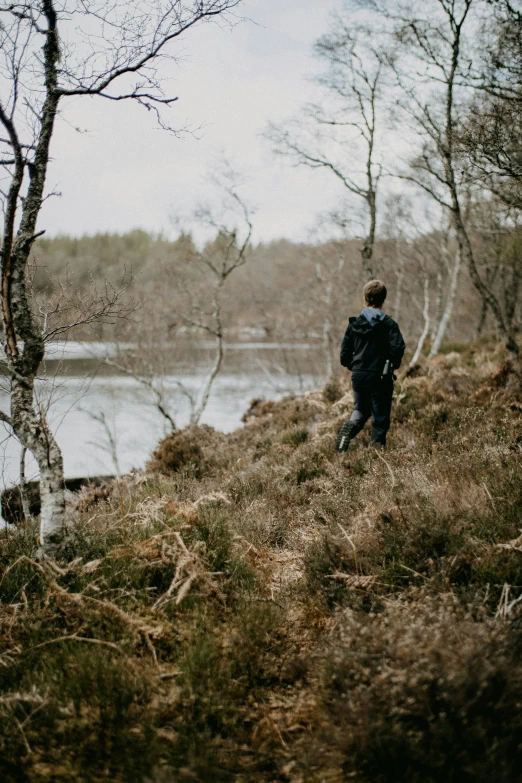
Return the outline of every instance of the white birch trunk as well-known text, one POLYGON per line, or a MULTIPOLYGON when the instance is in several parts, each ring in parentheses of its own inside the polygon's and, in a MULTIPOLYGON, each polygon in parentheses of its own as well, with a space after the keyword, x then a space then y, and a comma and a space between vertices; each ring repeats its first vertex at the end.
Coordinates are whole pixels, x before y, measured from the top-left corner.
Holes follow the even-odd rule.
POLYGON ((12 428, 23 446, 31 451, 37 462, 40 474, 40 492, 41 502, 40 525, 40 547, 47 556, 54 556, 58 554, 65 538, 65 492, 63 475, 63 457, 60 449, 44 418, 35 412, 33 400, 34 391, 33 384, 26 378, 23 383, 16 379, 12 380, 11 412, 12 428))
POLYGON ((191 424, 198 424, 203 413, 207 405, 212 386, 221 369, 224 353, 224 332, 222 318, 222 313, 221 296, 223 287, 228 276, 236 266, 232 267, 228 273, 225 266, 223 266, 220 277, 216 285, 213 296, 214 300, 214 309, 213 314, 214 320, 214 324, 210 331, 215 336, 217 343, 217 352, 215 360, 199 397, 198 403, 191 412, 190 421, 191 424))
POLYGON ((433 358, 439 351, 453 313, 454 304, 456 296, 458 280, 461 266, 461 252, 459 247, 455 256, 455 260, 452 272, 449 291, 447 297, 443 314, 438 326, 434 341, 429 354, 429 358, 433 358))
POLYGON ((25 468, 25 459, 27 450, 25 446, 22 446, 20 457, 20 492, 23 514, 26 521, 30 521, 32 517, 30 509, 30 503, 27 491, 25 468))
POLYGON ((431 339, 433 343, 437 335, 438 325, 440 321, 441 317, 443 293, 443 277, 440 271, 437 273, 436 286, 435 311, 432 319, 431 332, 431 339))
POLYGON ((217 336, 217 354, 212 368, 207 378, 198 402, 190 417, 190 424, 198 424, 207 405, 213 383, 220 371, 223 359, 224 352, 223 337, 221 333, 217 336))
POLYGON ((398 266, 396 271, 397 279, 396 286, 397 284, 394 308, 394 319, 398 320, 400 316, 401 305, 402 301, 402 295, 405 273, 405 267, 404 256, 400 247, 400 241, 397 237, 396 242, 396 255, 398 266))
POLYGON ((409 367, 413 367, 418 361, 422 351, 424 344, 429 332, 430 325, 429 304, 430 306, 429 295, 429 278, 426 276, 424 283, 424 306, 423 310, 424 326, 422 333, 420 337, 414 354, 410 362, 409 367))
POLYGON ((334 297, 333 298, 334 287, 344 266, 344 258, 340 257, 336 267, 331 272, 328 277, 324 276, 321 270, 320 264, 316 264, 316 277, 318 282, 325 285, 323 300, 324 310, 322 333, 322 348, 325 361, 325 371, 327 380, 330 381, 334 375, 334 355, 335 351, 332 316, 331 316, 334 297))
POLYGON ((331 278, 327 283, 325 295, 325 312, 323 320, 323 324, 322 345, 325 358, 325 363, 326 377, 328 381, 333 377, 333 359, 332 355, 333 349, 332 322, 330 315, 331 311, 332 299, 333 281, 331 278))

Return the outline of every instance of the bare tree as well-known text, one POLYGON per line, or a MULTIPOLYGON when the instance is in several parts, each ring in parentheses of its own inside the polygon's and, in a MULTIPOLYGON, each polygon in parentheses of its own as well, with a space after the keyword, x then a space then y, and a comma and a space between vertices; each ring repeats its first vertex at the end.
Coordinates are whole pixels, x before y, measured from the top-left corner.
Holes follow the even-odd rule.
POLYGON ((461 253, 458 245, 453 254, 450 249, 451 227, 446 226, 436 233, 437 247, 434 256, 438 268, 437 275, 437 290, 436 313, 433 323, 433 340, 429 355, 430 359, 439 353, 453 315, 461 269, 461 253), (445 301, 443 295, 443 282, 445 276, 449 281, 445 301))
POLYGON ((464 75, 466 84, 473 88, 473 95, 468 104, 467 110, 460 120, 456 135, 460 153, 467 163, 467 172, 470 183, 480 187, 485 193, 490 193, 512 210, 522 210, 522 155, 519 142, 522 129, 522 9, 520 3, 507 0, 498 0, 487 7, 489 12, 484 13, 479 32, 479 43, 476 61, 471 63, 470 71, 464 75))
POLYGON ((340 281, 340 276, 345 263, 345 256, 341 245, 336 260, 335 264, 316 262, 316 279, 320 286, 321 309, 323 314, 322 335, 322 351, 325 361, 325 374, 328 382, 335 376, 334 367, 338 368, 338 341, 336 337, 335 323, 336 319, 335 293, 340 281), (337 360, 334 362, 334 355, 337 360))
MULTIPOLYGON (((494 291, 501 302, 506 319, 514 331, 518 330, 520 322, 520 305, 519 296, 522 277, 522 261, 520 251, 520 230, 521 216, 519 210, 506 204, 503 198, 490 197, 478 202, 474 205, 470 219, 473 231, 476 254, 480 261, 488 286, 494 291)), ((477 326, 477 334, 481 333, 487 317, 487 309, 483 302, 477 326)))
POLYGON ((215 356, 213 364, 192 407, 190 420, 192 424, 198 423, 207 405, 213 384, 222 367, 225 343, 225 328, 223 316, 223 295, 226 284, 232 274, 247 263, 253 228, 250 210, 238 192, 233 172, 227 170, 226 179, 216 180, 228 199, 228 210, 239 209, 242 231, 239 226, 228 226, 214 214, 210 207, 201 207, 197 214, 198 219, 217 231, 216 239, 205 247, 197 256, 197 263, 210 272, 211 292, 205 303, 193 301, 190 314, 184 319, 186 324, 209 335, 215 342, 215 356))
POLYGON ((224 301, 227 285, 232 275, 247 263, 250 252, 253 227, 251 210, 239 193, 239 177, 225 161, 219 173, 211 178, 221 197, 220 207, 199 206, 192 219, 198 227, 212 232, 214 236, 200 251, 191 243, 187 244, 187 256, 184 271, 176 271, 176 279, 168 281, 169 296, 165 303, 154 291, 152 300, 145 304, 148 323, 139 324, 133 348, 119 349, 117 358, 107 355, 104 359, 105 364, 134 378, 149 395, 153 405, 163 418, 168 428, 176 430, 173 400, 181 395, 189 402, 189 422, 197 425, 205 411, 213 385, 221 370, 224 356, 226 331, 224 301), (205 334, 213 340, 215 354, 211 366, 196 390, 180 380, 169 384, 168 375, 173 363, 172 356, 175 349, 171 334, 181 331, 186 334, 187 330, 198 335, 205 334), (184 308, 177 313, 176 321, 172 320, 172 290, 177 288, 178 300, 184 301, 184 308))
MULTIPOLYGON (((482 253, 483 278, 487 287, 495 291, 502 305, 504 316, 512 332, 516 330, 515 315, 520 273, 519 265, 506 252, 509 235, 516 234, 522 208, 522 158, 519 141, 522 130, 522 10, 518 1, 498 0, 484 6, 478 33, 479 42, 475 58, 470 63, 468 71, 462 75, 463 81, 474 93, 456 129, 456 143, 470 189, 475 189, 478 209, 473 210, 473 228, 481 250, 487 245, 488 253, 482 253)), ((489 308, 489 302, 483 298, 477 329, 478 335, 483 330, 489 308)))
POLYGON ((160 59, 168 54, 169 44, 199 22, 222 16, 239 4, 239 0, 145 0, 130 4, 117 0, 110 4, 72 0, 58 5, 55 0, 24 0, 0 5, 0 67, 2 79, 0 105, 0 123, 2 128, 0 164, 4 173, 2 195, 4 219, 2 244, 0 251, 2 308, 5 332, 5 354, 11 385, 11 414, 1 414, 2 420, 9 424, 22 444, 32 452, 39 466, 42 505, 40 529, 40 540, 44 552, 51 555, 59 551, 64 540, 65 512, 63 461, 60 449, 48 425, 44 411, 35 405, 34 386, 37 372, 44 355, 45 335, 28 299, 26 271, 31 248, 38 235, 37 221, 46 192, 46 179, 55 124, 61 102, 73 96, 97 96, 110 101, 133 100, 154 114, 162 127, 168 127, 161 110, 171 105, 176 99, 163 94, 158 67, 160 59))
POLYGON ((166 387, 164 375, 159 367, 158 358, 160 351, 160 347, 155 341, 155 337, 151 340, 149 334, 149 339, 145 341, 137 340, 131 349, 123 350, 118 344, 116 357, 107 354, 102 361, 106 366, 132 378, 151 396, 153 405, 163 418, 172 431, 176 429, 176 422, 169 403, 169 393, 166 387))
POLYGON ((410 235, 415 232, 412 214, 413 209, 411 201, 404 193, 399 194, 393 193, 386 198, 385 205, 385 210, 382 228, 383 239, 387 240, 392 249, 390 255, 394 256, 394 269, 396 281, 395 286, 395 297, 393 305, 393 316, 396 321, 401 316, 402 300, 406 278, 406 265, 410 235))
POLYGON ((101 451, 106 453, 110 458, 116 478, 120 479, 122 475, 120 465, 118 451, 118 441, 114 411, 111 418, 103 410, 95 411, 84 409, 84 412, 95 422, 100 426, 102 431, 104 440, 90 441, 90 445, 101 451))
POLYGON ((363 203, 365 212, 365 233, 361 250, 362 268, 366 281, 374 277, 373 260, 377 221, 377 201, 379 184, 382 173, 382 165, 378 149, 379 112, 382 100, 386 58, 374 44, 371 31, 361 26, 357 27, 349 20, 338 14, 333 17, 330 31, 315 43, 315 53, 326 66, 326 72, 316 80, 325 92, 325 101, 321 104, 310 104, 304 107, 302 114, 290 128, 271 125, 267 133, 276 153, 287 156, 297 164, 331 172, 348 192, 363 203))
POLYGON ((419 153, 412 162, 411 173, 400 175, 405 179, 418 185, 449 213, 459 248, 459 259, 466 263, 470 277, 479 295, 491 311, 498 331, 510 355, 518 358, 519 349, 510 323, 497 296, 482 275, 477 262, 465 213, 469 189, 458 147, 456 133, 460 118, 465 110, 467 96, 465 92, 464 77, 470 66, 471 49, 469 40, 473 33, 472 8, 478 8, 481 0, 432 0, 408 4, 396 0, 392 4, 376 2, 368 3, 395 24, 395 35, 402 56, 396 57, 393 64, 398 83, 403 93, 402 107, 418 131, 421 142, 419 153))
POLYGON ((424 323, 422 332, 417 343, 416 349, 410 362, 409 367, 413 367, 418 361, 421 354, 426 339, 429 333, 430 325, 430 306, 429 283, 429 276, 425 274, 423 287, 424 295, 423 318, 424 323))

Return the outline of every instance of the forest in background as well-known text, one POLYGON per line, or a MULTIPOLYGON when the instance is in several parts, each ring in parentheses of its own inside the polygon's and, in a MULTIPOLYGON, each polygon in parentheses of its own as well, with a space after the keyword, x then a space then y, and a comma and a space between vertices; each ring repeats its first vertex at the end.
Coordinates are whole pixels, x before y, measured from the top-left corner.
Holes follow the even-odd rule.
MULTIPOLYGON (((207 270, 198 263, 199 256, 191 236, 185 233, 173 241, 138 230, 123 235, 105 234, 75 238, 65 236, 37 240, 33 254, 35 296, 49 305, 62 295, 77 297, 79 303, 96 288, 128 286, 124 297, 137 307, 128 319, 103 319, 77 328, 75 339, 159 342, 175 342, 179 334, 205 337, 199 329, 187 327, 195 299, 202 308, 209 305, 212 295, 212 281, 207 270)), ((323 341, 325 327, 329 332, 329 350, 336 352, 349 317, 361 310, 363 279, 360 266, 360 243, 357 239, 328 241, 320 244, 299 244, 283 239, 249 247, 247 263, 231 276, 223 295, 223 313, 228 339, 265 339, 271 341, 306 340, 323 341)), ((430 326, 425 345, 427 350, 435 337, 447 298, 456 250, 456 243, 443 231, 433 232, 413 240, 390 236, 375 242, 375 273, 389 287, 385 310, 398 320, 412 353, 425 326, 424 285, 428 278, 431 292, 430 326)), ((496 265, 494 288, 506 310, 513 301, 515 329, 519 330, 521 311, 517 295, 522 235, 520 229, 512 228, 496 233, 477 230, 473 239, 484 270, 496 265)), ((448 341, 467 342, 492 331, 496 327, 471 282, 466 268, 462 270, 452 316, 445 336, 448 341)), ((216 255, 220 246, 220 237, 204 246, 202 254, 216 255)))
POLYGON ((174 343, 179 335, 210 336, 219 344, 249 333, 275 340, 317 340, 324 347, 326 375, 331 375, 337 363, 335 356, 348 316, 359 312, 362 286, 371 277, 381 277, 390 289, 386 308, 400 323, 415 360, 422 350, 435 356, 444 341, 466 342, 494 330, 514 360, 520 353, 517 337, 521 323, 520 286, 522 275, 520 122, 522 114, 522 12, 507 0, 493 4, 472 0, 435 2, 431 19, 421 3, 410 7, 367 0, 359 17, 347 3, 332 17, 329 29, 316 40, 314 49, 320 68, 313 100, 282 124, 268 124, 264 134, 274 153, 292 165, 322 170, 341 191, 336 211, 319 217, 314 239, 302 244, 283 239, 255 244, 255 212, 244 196, 245 176, 224 158, 209 175, 204 197, 210 200, 195 207, 176 240, 135 230, 125 235, 105 234, 80 237, 37 238, 31 253, 31 281, 45 340, 69 332, 78 339, 115 339, 144 345, 174 343), (192 239, 205 234, 206 245, 192 239))

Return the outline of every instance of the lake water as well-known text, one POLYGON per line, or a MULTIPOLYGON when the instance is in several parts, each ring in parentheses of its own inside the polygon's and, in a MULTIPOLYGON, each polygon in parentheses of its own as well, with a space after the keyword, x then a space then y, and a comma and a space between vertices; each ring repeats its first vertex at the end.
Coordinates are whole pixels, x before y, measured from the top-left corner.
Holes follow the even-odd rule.
MULTIPOLYGON (((155 406, 153 393, 133 378, 125 375, 96 374, 96 357, 109 354, 112 346, 106 343, 53 345, 47 358, 50 377, 54 361, 61 374, 49 380, 42 379, 38 384, 38 396, 49 409, 48 419, 62 449, 66 478, 124 473, 134 468, 143 468, 156 444, 169 430, 168 424, 155 406)), ((239 343, 228 347, 222 372, 216 379, 205 411, 200 421, 227 433, 241 426, 241 418, 253 398, 276 399, 286 393, 302 391, 319 386, 323 380, 320 374, 316 347, 305 344, 239 343)), ((179 387, 181 382, 185 390, 194 395, 201 389, 211 346, 201 343, 189 373, 186 362, 174 373, 154 379, 155 386, 161 389, 171 414, 179 428, 189 423, 190 407, 187 397, 179 387)), ((20 445, 1 424, 4 434, 0 450, 0 480, 2 487, 18 483, 20 445)), ((27 455, 27 479, 37 478, 37 469, 34 460, 27 455)), ((8 395, 4 387, 0 392, 0 408, 9 411, 8 395)))

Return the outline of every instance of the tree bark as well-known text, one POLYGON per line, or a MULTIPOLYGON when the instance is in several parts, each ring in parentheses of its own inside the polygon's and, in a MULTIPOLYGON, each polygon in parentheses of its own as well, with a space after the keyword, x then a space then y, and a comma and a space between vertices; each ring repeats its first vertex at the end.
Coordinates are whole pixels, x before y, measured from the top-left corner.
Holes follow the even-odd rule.
POLYGON ((239 4, 240 0, 201 0, 186 4, 179 0, 150 3, 151 20, 138 28, 121 13, 118 4, 94 9, 87 3, 57 6, 56 0, 39 0, 39 3, 5 4, 2 8, 2 62, 0 72, 6 87, 0 101, 0 125, 2 129, 2 145, 8 145, 9 157, 1 160, 2 169, 9 173, 2 195, 4 225, 0 254, 1 276, 1 302, 6 335, 5 344, 6 361, 11 384, 11 415, 8 422, 24 448, 33 452, 40 471, 41 516, 40 539, 44 554, 58 556, 65 537, 65 500, 62 453, 47 423, 44 410, 38 408, 35 398, 35 383, 38 370, 44 356, 44 331, 31 309, 26 282, 27 265, 32 245, 37 237, 36 224, 43 202, 50 148, 59 101, 64 97, 95 95, 107 100, 133 100, 155 112, 163 128, 158 108, 171 105, 176 99, 164 96, 152 62, 165 55, 166 46, 198 22, 217 17, 239 4), (77 12, 87 20, 80 31, 80 40, 85 47, 87 61, 74 65, 67 50, 62 51, 58 28, 58 13, 65 19, 77 12), (129 92, 115 94, 110 90, 115 82, 129 76, 138 82, 129 92), (6 14, 11 21, 5 25, 6 14))
POLYGON ((221 316, 221 303, 220 299, 222 282, 215 294, 215 310, 216 326, 215 335, 217 343, 216 347, 217 351, 214 363, 209 373, 197 404, 191 415, 190 420, 190 424, 198 424, 207 405, 213 384, 221 369, 224 355, 224 341, 223 328, 221 316))
POLYGON ((25 468, 25 460, 27 451, 26 447, 22 447, 20 457, 20 495, 23 514, 26 521, 30 521, 32 518, 30 507, 30 499, 28 495, 25 468))
POLYGON ((40 544, 44 554, 53 556, 58 554, 64 539, 65 527, 65 491, 63 475, 63 459, 61 451, 44 418, 36 413, 33 405, 34 383, 15 379, 12 383, 11 415, 14 432, 25 448, 32 452, 38 464, 40 475, 41 510, 40 525, 40 544))
POLYGON ((377 213, 376 212, 376 194, 374 188, 374 179, 372 171, 373 141, 373 133, 372 131, 368 154, 367 169, 367 182, 368 188, 365 199, 367 203, 369 214, 369 227, 368 234, 361 249, 362 265, 363 274, 365 278, 365 282, 372 280, 374 276, 372 260, 375 241, 377 213))
POLYGON ((444 338, 453 313, 455 298, 456 298, 457 288, 461 265, 461 254, 459 248, 456 254, 448 293, 442 317, 438 325, 434 341, 429 354, 429 358, 433 358, 440 350, 442 342, 444 338))
POLYGON ((399 320, 402 300, 402 295, 405 273, 405 267, 404 256, 400 244, 400 239, 398 236, 395 241, 396 253, 396 260, 397 264, 396 273, 396 293, 394 305, 394 320, 399 320))
POLYGON ((333 377, 334 372, 333 367, 333 345, 332 322, 330 313, 332 300, 333 281, 331 278, 327 283, 325 295, 325 302, 326 306, 323 318, 322 340, 322 344, 325 362, 326 377, 328 381, 333 377))
POLYGON ((414 354, 410 362, 409 367, 413 367, 418 361, 422 351, 424 344, 429 332, 430 325, 429 304, 429 278, 426 276, 424 283, 424 306, 423 310, 424 326, 423 331, 420 337, 414 354))
POLYGON ((36 375, 44 354, 44 342, 41 328, 34 318, 28 299, 26 280, 26 268, 32 245, 36 237, 36 224, 43 198, 50 148, 59 98, 57 86, 57 65, 60 54, 55 12, 52 0, 43 0, 43 10, 48 24, 43 50, 46 97, 42 108, 40 130, 33 162, 29 167, 29 185, 23 202, 21 220, 15 235, 16 211, 26 167, 22 155, 22 148, 9 117, 2 116, 2 122, 10 134, 12 146, 19 161, 9 192, 2 250, 2 306, 6 331, 6 356, 11 377, 11 419, 13 430, 23 446, 33 453, 40 471, 40 487, 42 502, 40 529, 40 543, 45 554, 56 555, 60 549, 65 529, 65 500, 63 474, 63 459, 60 449, 47 424, 44 415, 36 411, 34 405, 34 388, 36 375))
POLYGON ((461 19, 460 23, 456 23, 455 17, 451 16, 453 34, 451 63, 447 79, 444 134, 441 140, 440 147, 445 179, 451 201, 451 216, 454 229, 456 234, 460 258, 465 261, 473 284, 480 296, 487 304, 491 311, 500 336, 511 360, 518 360, 520 352, 509 324, 504 318, 500 304, 492 289, 484 282, 478 270, 471 243, 466 228, 459 197, 459 190, 456 179, 454 153, 454 135, 455 123, 453 115, 454 101, 454 88, 460 57, 462 28, 471 4, 468 0, 466 10, 461 19))
POLYGON ((508 354, 509 360, 518 361, 520 354, 520 349, 514 337, 510 324, 505 320, 498 300, 491 289, 485 284, 478 271, 470 241, 462 219, 455 191, 453 198, 457 205, 453 212, 455 228, 460 252, 466 260, 472 282, 482 299, 488 306, 493 316, 497 329, 508 354))
POLYGON ((441 272, 437 272, 436 285, 435 311, 432 321, 431 340, 435 341, 441 317, 443 290, 443 280, 441 272))

